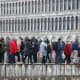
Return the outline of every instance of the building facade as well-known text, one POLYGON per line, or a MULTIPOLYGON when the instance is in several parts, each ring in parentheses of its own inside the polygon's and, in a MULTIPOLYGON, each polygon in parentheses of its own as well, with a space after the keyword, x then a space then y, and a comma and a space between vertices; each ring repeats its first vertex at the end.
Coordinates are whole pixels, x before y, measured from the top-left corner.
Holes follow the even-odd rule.
POLYGON ((77 35, 80 38, 80 7, 80 0, 1 0, 0 3, 0 36, 4 36, 4 37, 8 36, 12 37, 16 37, 20 36, 24 37, 26 36, 30 37, 34 36, 39 39, 40 38, 42 39, 46 37, 51 40, 55 40, 54 41, 58 39, 59 37, 63 39, 64 41, 68 39, 73 40, 77 35))

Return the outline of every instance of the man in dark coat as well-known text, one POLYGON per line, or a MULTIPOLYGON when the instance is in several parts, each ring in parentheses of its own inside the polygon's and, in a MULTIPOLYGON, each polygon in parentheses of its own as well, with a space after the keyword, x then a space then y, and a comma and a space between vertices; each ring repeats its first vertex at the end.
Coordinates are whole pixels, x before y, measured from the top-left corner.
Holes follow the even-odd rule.
POLYGON ((26 37, 24 43, 24 56, 25 54, 24 63, 25 61, 25 60, 28 56, 28 64, 29 62, 32 63, 32 57, 31 48, 32 48, 31 44, 31 40, 26 37))
POLYGON ((31 41, 32 43, 32 49, 33 59, 34 63, 37 63, 37 52, 39 51, 39 47, 37 39, 36 39, 33 37, 31 41))
POLYGON ((5 49, 4 38, 1 38, 0 41, 0 62, 4 62, 4 57, 5 49))

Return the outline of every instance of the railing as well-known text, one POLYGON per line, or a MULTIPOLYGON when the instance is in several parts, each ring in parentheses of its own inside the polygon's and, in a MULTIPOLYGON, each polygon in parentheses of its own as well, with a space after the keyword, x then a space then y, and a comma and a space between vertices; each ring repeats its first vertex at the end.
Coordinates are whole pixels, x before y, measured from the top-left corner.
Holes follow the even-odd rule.
POLYGON ((80 77, 80 64, 69 64, 71 65, 65 64, 0 64, 0 76, 1 78, 16 77, 35 77, 46 76, 53 77, 57 76, 64 77, 68 76, 71 77, 69 76, 74 77, 80 77))

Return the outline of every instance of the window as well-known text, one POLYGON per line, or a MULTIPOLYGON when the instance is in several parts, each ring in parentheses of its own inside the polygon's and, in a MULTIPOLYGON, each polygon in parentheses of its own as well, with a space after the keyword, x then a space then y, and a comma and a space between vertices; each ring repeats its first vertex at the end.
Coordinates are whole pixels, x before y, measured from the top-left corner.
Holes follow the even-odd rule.
POLYGON ((59 11, 59 0, 56 0, 56 11, 59 11))
POLYGON ((14 32, 14 20, 12 20, 12 32, 14 32))
POLYGON ((24 2, 22 2, 22 14, 24 14, 24 2))
POLYGON ((44 30, 46 30, 47 23, 47 19, 45 17, 44 19, 44 30))
POLYGON ((78 16, 76 16, 76 30, 78 30, 78 16))
POLYGON ((62 12, 63 8, 63 0, 60 0, 60 9, 62 12))
POLYGON ((16 19, 15 22, 15 30, 17 33, 17 24, 18 24, 16 19))
POLYGON ((72 9, 75 9, 75 1, 77 0, 72 0, 72 9))
POLYGON ((20 32, 20 29, 21 25, 20 27, 21 23, 19 18, 18 20, 18 32, 20 32))
POLYGON ((42 0, 42 12, 44 12, 44 0, 42 0))
POLYGON ((36 19, 34 19, 34 31, 36 31, 36 19))
POLYGON ((68 0, 68 10, 71 10, 71 0, 68 0))
POLYGON ((59 18, 59 30, 61 30, 62 26, 62 20, 63 19, 59 18))
POLYGON ((48 30, 50 30, 50 18, 48 18, 48 30))
POLYGON ((24 19, 24 30, 26 33, 26 23, 27 25, 26 19, 24 19))
POLYGON ((66 17, 64 17, 63 20, 63 30, 66 30, 66 17))
POLYGON ((52 30, 54 30, 54 18, 52 18, 52 30))
POLYGON ((3 32, 5 32, 5 20, 3 20, 3 32))
POLYGON ((36 19, 38 20, 38 32, 40 28, 40 19, 36 19))
POLYGON ((9 20, 9 32, 11 32, 11 20, 9 20))
POLYGON ((25 3, 25 13, 27 13, 27 0, 25 3))
POLYGON ((58 19, 56 17, 55 22, 55 30, 58 30, 58 19))
POLYGON ((38 0, 38 12, 40 12, 40 0, 38 0))
POLYGON ((70 30, 70 17, 67 17, 67 30, 70 30))
POLYGON ((74 28, 74 17, 71 17, 71 30, 75 29, 74 28))
POLYGON ((64 0, 64 10, 67 10, 67 0, 64 0))
POLYGON ((52 0, 52 11, 55 11, 55 0, 52 0))
POLYGON ((28 31, 30 31, 30 20, 28 18, 28 31))
POLYGON ((30 13, 30 1, 28 1, 28 13, 30 13))
POLYGON ((8 32, 8 20, 6 20, 6 32, 8 32))
POLYGON ((2 32, 2 20, 0 20, 0 32, 2 32))
POLYGON ((24 28, 23 23, 23 19, 21 19, 21 29, 23 33, 23 26, 24 28))
POLYGON ((43 18, 41 18, 41 32, 43 28, 43 18))
POLYGON ((35 13, 37 13, 37 1, 35 0, 35 13))

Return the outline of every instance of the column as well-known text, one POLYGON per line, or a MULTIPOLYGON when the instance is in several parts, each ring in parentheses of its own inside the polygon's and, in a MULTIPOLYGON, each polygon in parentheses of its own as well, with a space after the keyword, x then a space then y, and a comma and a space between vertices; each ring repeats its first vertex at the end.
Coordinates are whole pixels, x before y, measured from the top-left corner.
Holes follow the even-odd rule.
POLYGON ((26 33, 28 30, 28 19, 26 19, 26 33))
POLYGON ((71 11, 72 9, 72 1, 74 0, 71 0, 71 11))
POLYGON ((50 7, 51 5, 50 12, 52 12, 52 0, 51 0, 50 7))
POLYGON ((74 32, 76 29, 76 17, 74 15, 74 32))
POLYGON ((21 17, 19 21, 20 21, 20 33, 22 31, 21 26, 21 17))
POLYGON ((50 26, 50 31, 52 31, 52 18, 50 18, 50 25, 49 28, 50 26))
POLYGON ((39 18, 40 20, 40 26, 39 31, 41 31, 41 18, 39 18))
POLYGON ((59 6, 58 4, 59 8, 59 12, 60 10, 60 6, 61 8, 60 3, 61 0, 59 0, 59 6))
POLYGON ((24 27, 25 29, 24 25, 25 27, 24 20, 23 18, 23 24, 22 22, 23 26, 22 25, 23 29, 23 32, 25 32, 24 27))
POLYGON ((15 22, 15 18, 14 21, 14 33, 15 31, 15 24, 16 26, 15 22))
POLYGON ((43 9, 44 14, 45 12, 45 0, 44 0, 43 4, 44 2, 43 9))
POLYGON ((42 25, 42 31, 44 31, 44 18, 42 18, 42 22, 43 20, 42 25))
POLYGON ((17 2, 17 13, 20 14, 19 11, 20 13, 19 9, 20 5, 19 7, 19 2, 17 2))
POLYGON ((55 1, 55 12, 56 10, 56 0, 55 1))
POLYGON ((68 0, 67 1, 67 11, 68 9, 68 0))
POLYGON ((61 29, 63 32, 63 16, 62 19, 62 29, 61 29))
POLYGON ((31 19, 29 19, 30 21, 30 32, 31 30, 31 19))
POLYGON ((64 10, 64 0, 63 1, 63 12, 64 10))
POLYGON ((70 17, 70 32, 71 30, 71 15, 70 17))
POLYGON ((10 31, 11 33, 12 31, 12 19, 10 20, 11 22, 10 28, 11 26, 10 31))
POLYGON ((66 19, 66 26, 65 30, 67 31, 67 16, 66 19))
POLYGON ((55 30, 55 17, 54 19, 54 32, 55 30))
POLYGON ((47 4, 48 8, 47 10, 48 10, 47 12, 49 12, 49 5, 49 0, 47 0, 48 2, 47 1, 48 6, 47 4))
POLYGON ((2 21, 2 33, 3 31, 3 19, 2 21))
POLYGON ((38 31, 38 19, 36 19, 36 31, 38 31))
POLYGON ((40 0, 40 14, 42 11, 42 0, 40 0))
POLYGON ((33 32, 34 30, 34 17, 33 19, 33 32))
POLYGON ((58 18, 58 32, 59 30, 59 16, 58 18))
MULTIPOLYGON (((77 10, 77 0, 75 0, 75 10, 77 10)), ((80 5, 80 4, 79 3, 79 5, 80 5)))

